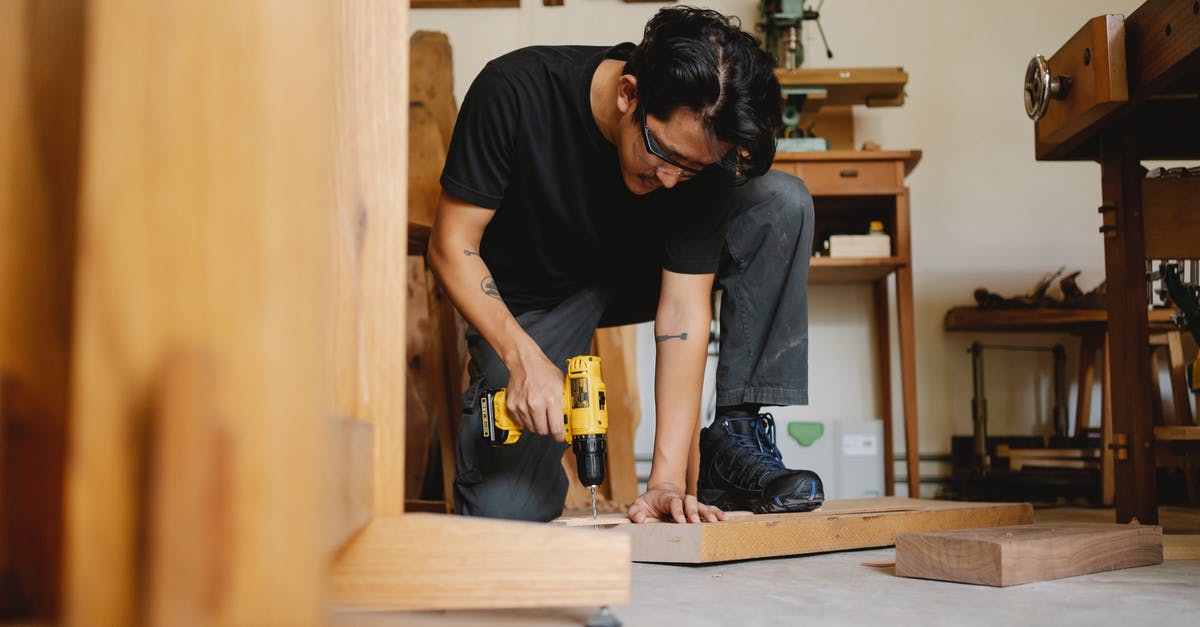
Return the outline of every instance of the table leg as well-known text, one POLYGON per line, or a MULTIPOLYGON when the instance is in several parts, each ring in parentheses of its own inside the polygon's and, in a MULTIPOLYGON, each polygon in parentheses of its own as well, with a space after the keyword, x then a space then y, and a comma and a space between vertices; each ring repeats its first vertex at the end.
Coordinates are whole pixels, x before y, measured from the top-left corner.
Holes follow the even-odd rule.
POLYGON ((912 270, 908 265, 898 269, 896 273, 897 297, 897 313, 905 428, 905 448, 909 493, 910 498, 920 498, 919 455, 915 370, 915 340, 913 306, 912 270))
POLYGON ((882 420, 884 465, 885 496, 894 496, 895 488, 893 418, 891 382, 890 331, 890 320, 888 282, 885 276, 874 283, 874 300, 877 370, 879 397, 879 414, 882 420))
POLYGON ((1158 514, 1151 409, 1151 386, 1149 365, 1147 301, 1145 279, 1145 247, 1142 211, 1142 170, 1138 156, 1137 130, 1128 120, 1116 126, 1101 138, 1101 162, 1105 256, 1107 281, 1111 377, 1111 386, 1114 444, 1125 438, 1128 444, 1115 454, 1116 520, 1122 523, 1137 518, 1142 524, 1157 524, 1158 514))

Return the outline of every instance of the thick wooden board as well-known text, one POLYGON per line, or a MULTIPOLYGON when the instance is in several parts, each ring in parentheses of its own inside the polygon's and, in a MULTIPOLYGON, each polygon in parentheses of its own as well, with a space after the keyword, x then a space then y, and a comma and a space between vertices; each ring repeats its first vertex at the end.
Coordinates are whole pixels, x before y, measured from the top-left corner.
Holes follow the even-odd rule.
POLYGON ((170 623, 316 625, 321 615, 324 514, 324 423, 330 407, 331 229, 334 103, 332 65, 335 31, 329 4, 306 0, 271 9, 258 2, 195 1, 88 3, 86 14, 76 281, 70 391, 71 413, 66 488, 64 610, 59 622, 66 625, 126 625, 151 622, 150 607, 188 607, 196 611, 172 616, 170 623), (209 456, 190 450, 188 460, 164 460, 159 468, 218 469, 227 476, 201 480, 158 475, 150 493, 148 446, 161 460, 201 407, 173 411, 151 402, 173 356, 182 353, 203 359, 212 388, 205 400, 209 456), (149 588, 146 542, 150 536, 161 550, 195 539, 165 532, 190 497, 220 508, 201 521, 205 545, 218 547, 204 590, 175 585, 174 572, 149 588), (146 499, 174 488, 180 490, 156 512, 146 499), (217 495, 201 493, 207 486, 229 486, 217 495), (150 437, 156 424, 164 438, 150 437))
POLYGON ((541 524, 430 514, 408 514, 391 518, 377 518, 339 555, 331 574, 331 599, 334 604, 375 609, 464 609, 622 605, 630 602, 631 575, 630 540, 626 535, 582 529, 557 528, 541 524))
POLYGON ((333 222, 337 286, 337 414, 373 424, 375 507, 376 515, 399 515, 405 510, 405 436, 407 251, 406 182, 399 174, 407 170, 408 59, 406 7, 386 0, 356 0, 336 3, 337 54, 335 67, 337 160, 334 172, 336 203, 333 222))
POLYGON ((1144 180, 1142 184, 1144 225, 1146 245, 1145 255, 1151 259, 1192 259, 1200 256, 1200 177, 1163 177, 1144 180))
POLYGON ((631 536, 633 561, 665 563, 709 563, 886 546, 892 545, 899 533, 1024 524, 1032 523, 1032 507, 1028 504, 972 503, 886 497, 882 498, 827 501, 824 508, 831 510, 873 510, 867 513, 777 514, 737 517, 720 523, 618 525, 616 529, 631 536), (873 511, 887 508, 904 508, 903 511, 873 511))
POLYGON ((996 586, 1007 586, 1038 581, 1161 563, 1163 559, 1162 530, 1159 526, 1094 523, 1045 523, 987 529, 965 529, 941 532, 901 534, 896 541, 896 574, 900 576, 996 586))

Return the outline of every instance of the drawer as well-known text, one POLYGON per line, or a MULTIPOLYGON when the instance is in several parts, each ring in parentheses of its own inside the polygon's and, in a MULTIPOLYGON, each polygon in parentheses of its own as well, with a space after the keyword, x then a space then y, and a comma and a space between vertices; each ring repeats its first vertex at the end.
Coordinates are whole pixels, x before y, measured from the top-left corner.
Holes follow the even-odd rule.
POLYGON ((903 167, 901 162, 889 160, 881 161, 838 161, 816 162, 793 162, 794 174, 803 180, 814 195, 829 194, 842 194, 846 195, 880 193, 894 193, 903 186, 903 167))

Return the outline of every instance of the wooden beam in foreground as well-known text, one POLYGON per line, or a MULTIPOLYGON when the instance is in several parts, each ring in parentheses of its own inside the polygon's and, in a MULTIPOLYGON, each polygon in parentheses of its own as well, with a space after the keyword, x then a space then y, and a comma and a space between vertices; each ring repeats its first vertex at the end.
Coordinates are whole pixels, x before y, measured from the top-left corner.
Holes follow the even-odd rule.
POLYGON ((1162 528, 1158 526, 1093 523, 1054 523, 983 529, 963 529, 945 532, 904 534, 898 537, 896 552, 896 574, 900 576, 996 586, 1005 586, 1161 563, 1163 559, 1162 528))
POLYGON ((886 497, 882 498, 827 501, 820 511, 808 513, 733 516, 724 522, 680 525, 676 524, 620 524, 614 528, 629 535, 632 541, 632 560, 638 562, 673 563, 708 563, 888 546, 893 545, 899 533, 1024 524, 1032 523, 1032 507, 1027 503, 972 503, 886 497))
POLYGON ((568 529, 532 523, 430 514, 409 513, 402 516, 375 518, 338 557, 331 572, 331 603, 361 609, 467 609, 622 605, 630 603, 631 574, 630 539, 626 535, 582 529, 568 529))

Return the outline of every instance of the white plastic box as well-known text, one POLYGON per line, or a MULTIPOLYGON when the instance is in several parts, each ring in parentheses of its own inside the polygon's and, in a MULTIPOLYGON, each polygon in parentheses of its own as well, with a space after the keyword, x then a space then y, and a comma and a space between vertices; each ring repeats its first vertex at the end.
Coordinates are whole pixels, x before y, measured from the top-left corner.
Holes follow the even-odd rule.
POLYGON ((829 256, 836 258, 878 258, 891 256, 891 247, 890 236, 886 234, 869 234, 865 235, 830 235, 829 240, 829 256))
POLYGON ((820 422, 808 421, 778 420, 776 427, 776 440, 787 468, 813 470, 822 480, 826 499, 870 498, 884 496, 884 482, 882 420, 848 421, 833 420, 820 422), (799 429, 811 443, 806 447, 789 432, 789 427, 793 422, 804 426, 799 429), (821 433, 814 439, 810 438, 817 432, 821 433))

